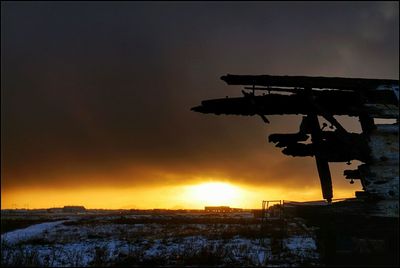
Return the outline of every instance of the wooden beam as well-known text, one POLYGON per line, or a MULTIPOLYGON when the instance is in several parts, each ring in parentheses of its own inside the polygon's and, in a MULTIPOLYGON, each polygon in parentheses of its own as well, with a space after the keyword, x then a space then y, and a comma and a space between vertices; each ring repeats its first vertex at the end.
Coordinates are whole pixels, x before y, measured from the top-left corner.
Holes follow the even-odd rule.
POLYGON ((399 85, 399 80, 381 79, 348 78, 338 77, 322 77, 300 76, 285 76, 263 75, 236 75, 228 74, 220 78, 230 85, 243 85, 264 86, 287 87, 316 88, 329 88, 345 90, 372 90, 376 89, 380 86, 385 85, 390 86, 395 85, 399 85))

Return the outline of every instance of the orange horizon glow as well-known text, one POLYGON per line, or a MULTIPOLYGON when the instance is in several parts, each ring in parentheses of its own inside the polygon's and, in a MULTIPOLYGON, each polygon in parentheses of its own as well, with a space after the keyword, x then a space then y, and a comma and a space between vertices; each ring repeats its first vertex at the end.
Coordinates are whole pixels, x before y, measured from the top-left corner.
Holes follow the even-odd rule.
MULTIPOLYGON (((7 209, 22 208, 35 209, 57 207, 62 207, 66 205, 80 205, 84 206, 88 209, 151 209, 155 208, 164 209, 204 209, 205 206, 227 206, 247 209, 260 208, 262 200, 280 200, 303 201, 322 200, 321 191, 319 187, 301 187, 293 188, 244 185, 229 183, 222 181, 206 181, 198 183, 171 186, 133 187, 117 188, 107 187, 100 188, 54 189, 18 189, 2 191, 1 202, 1 209, 7 209)), ((334 198, 347 198, 354 197, 354 189, 339 189, 334 189, 334 198)))

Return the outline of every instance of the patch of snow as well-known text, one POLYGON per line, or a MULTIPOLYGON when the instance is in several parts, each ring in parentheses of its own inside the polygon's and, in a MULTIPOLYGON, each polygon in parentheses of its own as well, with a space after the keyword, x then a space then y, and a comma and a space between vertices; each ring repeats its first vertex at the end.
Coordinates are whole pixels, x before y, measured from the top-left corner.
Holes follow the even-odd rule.
POLYGON ((47 222, 33 225, 26 228, 13 231, 5 233, 1 236, 1 240, 6 242, 10 244, 14 244, 19 242, 21 241, 25 241, 29 239, 37 237, 42 234, 46 231, 53 228, 58 225, 66 221, 64 220, 60 221, 50 222, 47 222))
POLYGON ((315 241, 312 237, 293 237, 289 238, 284 240, 284 241, 287 248, 292 251, 299 250, 316 250, 317 248, 315 241))

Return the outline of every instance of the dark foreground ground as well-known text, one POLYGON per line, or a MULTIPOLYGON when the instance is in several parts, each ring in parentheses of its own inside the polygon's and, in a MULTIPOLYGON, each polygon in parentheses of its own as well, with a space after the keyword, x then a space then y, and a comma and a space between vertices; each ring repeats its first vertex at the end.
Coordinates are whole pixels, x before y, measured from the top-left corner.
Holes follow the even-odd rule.
POLYGON ((45 213, 2 211, 1 266, 50 266, 54 267, 99 266, 238 266, 246 267, 251 266, 277 267, 298 266, 398 266, 398 219, 385 219, 339 216, 314 207, 301 207, 301 209, 289 209, 283 214, 270 213, 269 219, 254 217, 252 212, 232 213, 216 213, 172 211, 157 212, 145 211, 90 211, 78 214, 52 213, 45 213))
POLYGON ((307 225, 316 227, 315 235, 321 263, 327 266, 388 267, 399 267, 399 217, 380 215, 369 213, 369 209, 362 210, 369 204, 358 200, 346 200, 348 201, 338 202, 328 206, 299 206, 292 209, 286 208, 286 214, 293 214, 304 219, 307 225))
POLYGON ((179 212, 159 213, 142 213, 138 212, 110 213, 58 214, 51 214, 34 215, 27 212, 20 214, 2 213, 2 230, 14 230, 2 234, 2 251, 1 262, 2 266, 60 266, 64 267, 79 266, 286 266, 319 266, 319 255, 313 230, 306 227, 301 219, 294 219, 288 226, 285 238, 281 236, 279 223, 275 228, 261 231, 261 221, 253 216, 251 212, 214 214, 206 213, 183 213, 179 212), (28 226, 29 222, 34 224, 24 229, 17 229, 28 226))

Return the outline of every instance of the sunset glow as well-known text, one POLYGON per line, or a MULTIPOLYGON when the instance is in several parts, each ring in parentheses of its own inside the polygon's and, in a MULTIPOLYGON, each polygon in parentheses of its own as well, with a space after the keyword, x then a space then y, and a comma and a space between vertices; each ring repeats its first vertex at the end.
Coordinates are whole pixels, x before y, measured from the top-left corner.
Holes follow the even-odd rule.
MULTIPOLYGON (((244 97, 239 87, 230 87, 218 77, 228 73, 397 79, 399 71, 398 54, 398 3, 330 4, 315 3, 302 6, 289 3, 267 3, 233 4, 225 2, 214 4, 191 2, 167 5, 155 3, 99 3, 92 6, 87 3, 47 3, 36 4, 2 1, 2 8, 2 60, 1 115, 1 208, 44 208, 68 205, 80 205, 90 208, 121 209, 185 208, 202 209, 207 205, 258 208, 263 200, 277 199, 302 201, 322 199, 321 185, 314 157, 289 157, 268 140, 268 135, 298 133, 303 114, 267 115, 271 124, 266 125, 258 116, 205 115, 190 110, 207 99, 244 97)), ((358 180, 352 185, 343 176, 343 170, 355 170, 360 163, 352 161, 351 165, 329 162, 334 198, 352 197, 363 188, 358 180)), ((356 116, 335 115, 335 119, 349 132, 361 133, 361 124, 356 116)))
MULTIPOLYGON (((206 182, 183 185, 148 187, 127 187, 123 188, 103 187, 99 187, 68 189, 44 189, 37 188, 27 189, 17 189, 2 191, 1 200, 2 209, 26 208, 33 209, 37 208, 60 207, 67 205, 82 205, 90 209, 96 209, 100 208, 109 209, 151 209, 155 208, 170 209, 202 209, 206 206, 226 206, 250 209, 259 208, 262 200, 277 200, 282 199, 286 200, 299 201, 322 200, 319 185, 313 187, 305 186, 296 188, 274 187, 270 187, 263 185, 258 186, 234 184, 221 181, 206 182)), ((335 188, 335 198, 354 197, 354 191, 360 186, 355 183, 351 188, 335 188)))
POLYGON ((186 193, 187 197, 195 202, 202 203, 205 205, 226 205, 239 204, 243 202, 243 191, 239 188, 227 183, 215 182, 209 183, 204 183, 197 185, 187 187, 187 191, 186 193))

